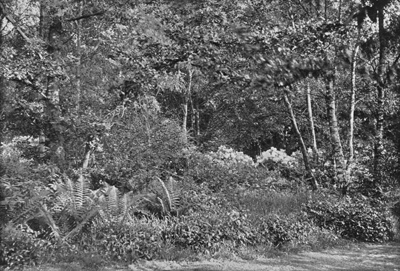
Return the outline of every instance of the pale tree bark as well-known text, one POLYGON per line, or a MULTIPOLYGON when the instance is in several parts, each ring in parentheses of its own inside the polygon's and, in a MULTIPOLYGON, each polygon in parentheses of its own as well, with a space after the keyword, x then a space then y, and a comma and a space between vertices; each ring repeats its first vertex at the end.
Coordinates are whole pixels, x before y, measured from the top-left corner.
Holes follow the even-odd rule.
POLYGON ((195 136, 196 132, 196 126, 195 111, 194 100, 192 96, 189 97, 190 101, 191 115, 191 127, 192 135, 195 136))
POLYGON ((183 97, 184 95, 183 100, 184 100, 182 106, 183 115, 182 130, 184 143, 187 143, 188 139, 187 123, 188 117, 188 108, 190 100, 192 89, 192 82, 194 70, 189 70, 188 75, 188 87, 184 90, 183 97))
POLYGON ((305 170, 309 176, 307 177, 310 178, 313 189, 318 189, 318 184, 316 180, 313 175, 311 166, 310 165, 309 159, 306 146, 299 128, 297 122, 296 118, 291 101, 289 97, 290 92, 289 91, 289 90, 285 88, 284 91, 283 95, 285 104, 287 108, 291 119, 292 125, 294 129, 300 145, 300 149, 302 154, 305 170))
POLYGON ((340 137, 339 128, 336 113, 336 97, 334 89, 334 75, 327 75, 326 80, 326 97, 327 111, 329 123, 329 127, 331 139, 331 143, 333 152, 333 160, 335 165, 334 169, 337 180, 338 186, 342 188, 347 186, 344 173, 345 167, 345 159, 340 137))
MULTIPOLYGON (((4 129, 4 118, 5 110, 4 105, 5 107, 5 100, 4 102, 5 96, 5 82, 4 77, 2 73, 0 73, 0 146, 2 142, 3 144, 4 137, 3 133, 4 129)), ((3 35, 2 31, 3 27, 3 21, 5 14, 3 13, 3 9, 1 5, 0 7, 0 55, 1 55, 3 48, 3 35)))
POLYGON ((351 88, 350 101, 349 124, 349 155, 347 163, 347 173, 346 173, 348 180, 350 179, 350 175, 352 170, 354 157, 354 115, 356 103, 356 76, 357 58, 359 50, 359 46, 358 41, 352 53, 351 74, 351 88))
POLYGON ((384 72, 384 68, 386 56, 386 41, 384 35, 384 7, 383 5, 378 8, 378 16, 379 38, 379 60, 378 65, 377 88, 377 109, 375 133, 374 150, 374 186, 376 187, 380 185, 382 180, 382 155, 384 148, 383 144, 384 128, 384 107, 385 93, 384 72))
POLYGON ((315 160, 318 162, 318 150, 316 137, 314 121, 312 106, 311 91, 310 84, 308 80, 307 79, 306 93, 307 107, 308 115, 310 126, 311 133, 312 139, 312 148, 314 155, 315 160))
POLYGON ((199 101, 198 96, 196 96, 195 101, 195 115, 196 129, 195 136, 198 143, 200 136, 200 118, 199 101))
MULTIPOLYGON (((82 91, 81 86, 81 60, 82 56, 81 49, 82 24, 81 20, 76 20, 75 23, 77 33, 76 38, 76 51, 77 55, 76 72, 76 112, 79 113, 81 100, 82 91)), ((81 1, 78 5, 79 10, 78 12, 78 16, 82 16, 83 2, 81 1)))

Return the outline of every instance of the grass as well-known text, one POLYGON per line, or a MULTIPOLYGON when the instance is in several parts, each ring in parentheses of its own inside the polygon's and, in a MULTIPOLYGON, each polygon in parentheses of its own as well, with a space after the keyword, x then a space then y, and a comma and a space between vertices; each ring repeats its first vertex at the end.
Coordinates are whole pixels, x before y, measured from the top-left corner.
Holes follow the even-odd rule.
POLYGON ((239 208, 244 211, 250 216, 254 216, 258 217, 262 216, 279 215, 286 216, 295 213, 300 212, 303 204, 307 203, 309 196, 308 192, 302 191, 298 191, 294 192, 290 191, 285 191, 279 192, 272 190, 251 190, 249 191, 244 191, 237 195, 236 203, 239 208))

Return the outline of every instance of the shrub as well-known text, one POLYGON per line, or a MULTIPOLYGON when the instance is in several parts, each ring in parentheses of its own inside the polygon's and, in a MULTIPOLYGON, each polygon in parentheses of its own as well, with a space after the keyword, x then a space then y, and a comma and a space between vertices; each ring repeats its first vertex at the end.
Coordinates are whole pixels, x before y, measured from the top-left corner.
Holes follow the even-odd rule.
POLYGON ((347 197, 340 200, 335 199, 327 200, 321 200, 314 202, 310 202, 305 206, 310 218, 318 225, 323 228, 334 231, 342 236, 343 238, 369 242, 380 242, 390 240, 393 236, 393 226, 391 221, 384 209, 371 204, 366 198, 353 198, 347 197))
POLYGON ((99 253, 103 253, 104 257, 120 261, 132 262, 141 259, 149 260, 158 258, 161 252, 162 246, 162 237, 161 233, 167 222, 154 219, 156 220, 146 220, 138 221, 129 225, 111 224, 107 225, 103 224, 93 228, 92 232, 82 236, 81 239, 82 246, 89 252, 94 249, 99 253))
POLYGON ((244 245, 253 245, 256 243, 255 236, 255 230, 246 216, 237 211, 231 211, 229 212, 223 212, 203 214, 198 214, 188 217, 180 218, 179 220, 175 220, 172 226, 166 229, 163 233, 163 237, 165 241, 183 249, 189 248, 192 250, 199 252, 203 252, 214 253, 229 243, 231 247, 238 247, 244 245))
POLYGON ((220 147, 217 152, 201 153, 195 150, 189 150, 186 152, 186 156, 189 162, 188 166, 187 176, 195 180, 197 184, 204 184, 214 192, 220 191, 226 189, 231 189, 237 187, 238 185, 247 186, 260 183, 261 180, 265 178, 265 172, 256 168, 251 158, 240 152, 236 152, 225 147, 220 147))
POLYGON ((23 226, 13 227, 9 225, 2 230, 1 237, 2 242, 0 244, 0 261, 10 268, 19 267, 25 265, 36 265, 46 261, 54 248, 55 245, 50 241, 36 238, 35 233, 28 228, 23 226))
POLYGON ((209 159, 211 160, 215 163, 217 163, 223 167, 231 168, 231 167, 240 165, 243 166, 247 166, 254 167, 255 165, 251 157, 247 155, 246 155, 242 152, 238 152, 231 148, 229 148, 225 146, 220 146, 217 152, 210 152, 204 155, 209 159))
POLYGON ((261 155, 256 158, 257 162, 256 165, 260 165, 260 164, 273 166, 278 165, 289 167, 293 167, 297 166, 297 160, 294 158, 286 154, 287 153, 283 150, 279 150, 273 147, 270 148, 270 149, 261 153, 261 155))

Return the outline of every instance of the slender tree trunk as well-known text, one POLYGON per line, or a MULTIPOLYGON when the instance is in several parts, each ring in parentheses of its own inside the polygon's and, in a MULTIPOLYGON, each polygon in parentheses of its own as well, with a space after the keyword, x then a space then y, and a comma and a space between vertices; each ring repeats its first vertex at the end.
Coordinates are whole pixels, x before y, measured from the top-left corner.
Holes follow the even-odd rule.
POLYGON ((328 110, 329 127, 330 131, 331 141, 333 152, 334 163, 336 166, 334 167, 335 173, 339 187, 343 188, 347 186, 344 174, 345 164, 345 160, 342 146, 340 136, 338 123, 336 113, 336 99, 334 89, 334 80, 333 76, 328 75, 327 77, 326 86, 327 90, 326 94, 327 112, 328 110))
MULTIPOLYGON (((77 32, 76 40, 77 38, 76 46, 77 46, 76 50, 77 54, 76 75, 76 112, 79 114, 82 91, 81 88, 81 36, 82 24, 81 20, 76 20, 78 21, 75 21, 77 32)), ((83 2, 80 2, 79 4, 78 2, 79 8, 78 16, 82 16, 82 8, 83 2)))
POLYGON ((42 0, 39 5, 39 27, 38 31, 39 37, 40 39, 45 40, 44 25, 44 4, 42 0))
MULTIPOLYGON (((46 97, 44 106, 46 115, 48 119, 45 129, 45 133, 47 141, 46 144, 49 148, 49 153, 50 161, 57 165, 61 170, 65 169, 66 163, 64 147, 63 125, 61 119, 62 116, 60 100, 60 90, 58 78, 54 76, 47 76, 46 97)), ((50 45, 48 51, 52 58, 56 60, 60 57, 59 47, 60 43, 61 23, 61 18, 54 15, 57 12, 50 6, 42 6, 43 17, 42 32, 46 38, 46 42, 50 45)))
POLYGON ((384 35, 384 8, 385 7, 381 6, 378 11, 379 38, 379 55, 377 89, 377 107, 376 126, 375 131, 374 154, 374 186, 376 187, 380 185, 382 180, 382 155, 384 147, 383 146, 384 124, 384 106, 385 92, 384 73, 383 69, 386 56, 386 41, 384 35))
POLYGON ((196 132, 195 114, 195 108, 193 98, 191 95, 189 98, 190 102, 191 118, 191 131, 193 136, 195 136, 196 132))
POLYGON ((197 96, 196 94, 195 100, 195 104, 196 110, 195 114, 196 128, 196 133, 195 135, 197 143, 199 141, 200 133, 200 116, 199 105, 199 101, 197 96))
POLYGON ((191 93, 192 83, 193 71, 190 70, 189 73, 189 79, 188 86, 184 93, 184 102, 182 106, 183 114, 183 118, 182 127, 183 137, 184 143, 187 143, 188 139, 187 123, 188 115, 188 107, 190 99, 191 93))
POLYGON ((312 140, 312 147, 316 161, 318 161, 318 151, 316 137, 314 121, 312 107, 311 90, 310 86, 309 81, 307 81, 307 85, 306 94, 307 104, 308 114, 311 132, 312 140))
POLYGON ((342 7, 342 0, 339 0, 339 4, 338 15, 338 22, 341 23, 341 19, 342 7))
MULTIPOLYGON (((5 100, 5 84, 4 77, 2 73, 0 73, 0 145, 3 143, 4 137, 3 133, 4 129, 4 119, 5 109, 4 107, 5 103, 4 98, 5 100)), ((3 48, 3 35, 2 31, 3 27, 3 23, 4 15, 2 7, 0 5, 0 55, 2 54, 3 48)))
POLYGON ((187 143, 188 135, 187 127, 188 109, 188 100, 187 102, 185 97, 185 101, 183 105, 182 106, 183 114, 183 118, 182 127, 183 137, 184 143, 187 143))
POLYGON ((311 179, 311 184, 313 187, 313 189, 318 189, 318 184, 313 176, 308 156, 307 149, 297 123, 294 111, 289 96, 289 91, 286 89, 284 89, 284 101, 289 112, 292 124, 298 139, 300 145, 300 149, 303 157, 305 170, 311 179))
MULTIPOLYGON (((0 73, 0 146, 1 146, 4 140, 4 134, 3 136, 5 122, 4 118, 5 112, 5 107, 4 109, 5 101, 4 102, 5 94, 5 85, 4 78, 2 73, 0 73)), ((0 55, 2 54, 3 48, 3 31, 2 33, 4 15, 2 7, 0 5, 0 55)), ((0 208, 0 217, 2 218, 0 222, 0 231, 2 232, 4 224, 5 226, 8 221, 7 210, 6 208, 0 208)), ((4 192, 0 187, 0 201, 4 201, 6 198, 5 190, 4 192)), ((4 174, 3 165, 1 161, 0 162, 0 178, 4 174)))
POLYGON ((349 131, 349 157, 347 163, 347 177, 349 178, 350 176, 353 164, 354 156, 354 116, 356 101, 356 74, 357 58, 359 49, 359 45, 358 42, 356 46, 354 49, 352 57, 351 76, 351 93, 350 104, 349 131))

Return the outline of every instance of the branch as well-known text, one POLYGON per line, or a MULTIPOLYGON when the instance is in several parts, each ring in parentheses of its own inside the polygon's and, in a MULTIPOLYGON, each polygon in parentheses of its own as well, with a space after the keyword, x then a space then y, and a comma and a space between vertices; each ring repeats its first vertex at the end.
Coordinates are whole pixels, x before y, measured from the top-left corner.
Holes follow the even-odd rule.
POLYGON ((18 26, 17 25, 16 21, 9 15, 6 14, 6 10, 4 5, 0 1, 0 8, 2 11, 4 16, 15 28, 20 35, 28 42, 30 42, 30 38, 28 38, 28 37, 20 27, 18 26))
POLYGON ((107 12, 105 11, 101 11, 97 12, 89 14, 82 15, 77 17, 66 20, 67 21, 71 22, 72 21, 76 21, 92 17, 97 16, 101 16, 105 14, 107 12))
POLYGON ((392 63, 392 67, 394 67, 396 65, 400 58, 400 53, 396 58, 394 62, 392 63))

